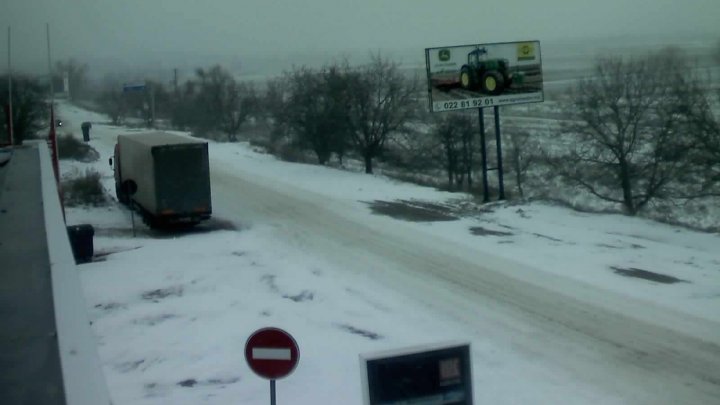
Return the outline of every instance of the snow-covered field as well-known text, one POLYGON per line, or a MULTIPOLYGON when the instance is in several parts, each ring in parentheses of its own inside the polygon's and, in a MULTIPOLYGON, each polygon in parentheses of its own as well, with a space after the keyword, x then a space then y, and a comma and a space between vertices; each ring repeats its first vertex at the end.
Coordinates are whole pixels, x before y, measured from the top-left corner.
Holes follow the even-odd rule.
MULTIPOLYGON (((422 301, 373 280, 372 271, 391 265, 368 258, 368 274, 345 271, 321 254, 304 249, 302 244, 278 237, 278 225, 260 217, 244 217, 238 221, 217 211, 214 219, 190 233, 174 234, 154 232, 139 224, 136 238, 132 236, 130 213, 113 200, 105 207, 67 209, 67 224, 89 223, 95 227, 95 262, 78 266, 110 391, 116 404, 261 404, 269 402, 268 383, 251 373, 243 357, 244 342, 254 330, 268 325, 283 328, 294 335, 301 349, 300 364, 292 376, 278 382, 278 403, 309 404, 361 404, 359 354, 449 340, 469 341, 472 345, 474 395, 476 403, 646 403, 649 397, 627 397, 625 392, 602 389, 576 370, 565 369, 488 331, 481 331, 446 316, 422 301)), ((545 204, 495 204, 478 210, 463 196, 393 181, 383 177, 310 165, 286 163, 256 151, 247 144, 211 143, 212 171, 249 174, 259 182, 295 190, 328 201, 328 209, 390 232, 400 228, 441 238, 453 244, 528 265, 535 270, 534 282, 561 277, 649 305, 674 311, 720 324, 720 237, 620 215, 584 214, 545 204), (373 213, 367 202, 403 199, 466 207, 465 214, 452 221, 410 223, 373 213), (668 283, 627 276, 628 272, 657 278, 668 283)), ((95 163, 60 162, 64 177, 76 175, 91 167, 101 172, 106 190, 114 199, 112 173, 107 161, 116 135, 130 130, 109 126, 105 117, 61 103, 59 113, 65 124, 63 128, 81 139, 80 122, 93 121, 90 143, 102 156, 95 163)), ((525 326, 515 320, 517 330, 525 326)))

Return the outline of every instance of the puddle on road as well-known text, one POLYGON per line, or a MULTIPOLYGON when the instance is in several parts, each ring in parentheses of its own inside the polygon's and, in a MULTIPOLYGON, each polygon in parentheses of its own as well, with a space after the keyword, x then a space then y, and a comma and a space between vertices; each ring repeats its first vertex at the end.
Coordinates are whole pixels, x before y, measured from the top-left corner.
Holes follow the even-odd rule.
POLYGON ((397 219, 414 222, 429 222, 452 221, 459 219, 452 211, 450 207, 434 203, 419 201, 400 200, 396 201, 385 201, 378 200, 368 203, 373 213, 379 215, 385 215, 397 219))
MULTIPOLYGON (((181 224, 162 229, 152 229, 143 224, 141 220, 135 217, 135 235, 138 237, 145 237, 157 239, 161 239, 176 238, 189 235, 208 233, 225 230, 232 231, 238 230, 238 226, 232 222, 227 220, 216 218, 211 218, 196 225, 190 226, 181 224)), ((122 237, 133 237, 133 232, 131 224, 127 224, 127 226, 117 227, 95 227, 95 236, 122 237)))
POLYGON ((639 278, 659 283, 668 284, 672 284, 686 282, 690 281, 680 279, 675 277, 663 274, 640 269, 634 268, 624 268, 613 266, 611 266, 615 273, 623 276, 639 278))
POLYGON ((512 236, 514 233, 501 231, 492 230, 478 226, 468 228, 472 234, 478 236, 512 236))

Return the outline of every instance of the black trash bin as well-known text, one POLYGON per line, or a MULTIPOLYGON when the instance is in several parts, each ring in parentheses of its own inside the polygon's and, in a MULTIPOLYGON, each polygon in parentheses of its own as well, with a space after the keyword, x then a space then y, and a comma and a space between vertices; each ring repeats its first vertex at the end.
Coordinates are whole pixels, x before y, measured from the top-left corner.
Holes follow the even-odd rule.
POLYGON ((94 229, 91 224, 83 224, 79 225, 67 226, 68 236, 72 247, 73 253, 76 263, 84 263, 92 261, 92 258, 94 254, 94 248, 93 243, 94 229))
POLYGON ((83 133, 83 139, 86 143, 87 142, 89 141, 89 136, 90 130, 92 126, 90 122, 83 122, 81 125, 81 129, 83 133))

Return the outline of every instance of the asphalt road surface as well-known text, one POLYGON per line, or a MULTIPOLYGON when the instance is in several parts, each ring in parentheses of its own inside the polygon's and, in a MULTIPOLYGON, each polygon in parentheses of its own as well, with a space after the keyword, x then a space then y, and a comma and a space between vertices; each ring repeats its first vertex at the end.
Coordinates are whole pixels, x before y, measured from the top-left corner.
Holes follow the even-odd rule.
POLYGON ((566 370, 579 380, 602 389, 610 396, 635 404, 703 404, 720 403, 720 325, 604 291, 557 276, 543 274, 518 264, 451 243, 433 235, 420 233, 400 222, 390 229, 351 214, 356 208, 270 179, 229 172, 219 165, 212 165, 213 206, 216 216, 242 223, 269 224, 277 229, 277 237, 333 262, 340 269, 366 275, 406 296, 413 298, 476 331, 481 336, 508 344, 519 352, 566 370))
MULTIPOLYGON (((496 341, 544 364, 563 369, 578 380, 607 392, 609 396, 634 404, 720 404, 720 325, 622 296, 557 276, 537 272, 533 269, 452 243, 399 222, 392 227, 378 225, 389 218, 378 217, 376 221, 351 215, 358 209, 342 201, 331 200, 275 180, 227 170, 211 161, 211 168, 214 216, 239 223, 266 224, 276 228, 276 237, 336 264, 338 269, 370 277, 400 294, 414 299, 477 332, 478 336, 496 341)), ((111 146, 115 139, 95 139, 111 146)), ((563 265, 581 266, 582 262, 563 265)))

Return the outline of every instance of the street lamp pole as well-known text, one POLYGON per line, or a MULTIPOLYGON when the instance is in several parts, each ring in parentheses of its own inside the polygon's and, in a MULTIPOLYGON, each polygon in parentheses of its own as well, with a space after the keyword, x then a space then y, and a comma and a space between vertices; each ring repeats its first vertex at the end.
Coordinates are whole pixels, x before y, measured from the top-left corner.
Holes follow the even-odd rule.
POLYGON ((8 45, 7 49, 8 55, 7 57, 8 61, 8 128, 9 142, 11 146, 14 144, 13 121, 12 96, 12 79, 11 56, 11 28, 12 27, 8 26, 8 45))

